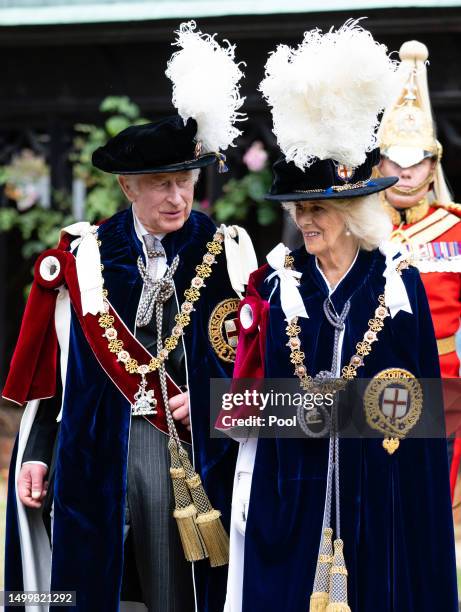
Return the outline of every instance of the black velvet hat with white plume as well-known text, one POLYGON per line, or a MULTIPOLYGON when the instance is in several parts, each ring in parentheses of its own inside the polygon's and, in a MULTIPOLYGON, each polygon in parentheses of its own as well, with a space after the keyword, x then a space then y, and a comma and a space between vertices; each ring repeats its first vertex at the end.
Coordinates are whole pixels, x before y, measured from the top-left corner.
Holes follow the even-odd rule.
POLYGON ((147 124, 131 126, 122 131, 93 153, 92 161, 94 166, 106 172, 117 174, 137 174, 173 172, 203 167, 218 162, 220 171, 226 171, 224 152, 241 132, 233 124, 244 119, 244 115, 238 111, 244 101, 239 92, 239 81, 244 76, 240 64, 235 61, 235 47, 227 41, 220 45, 213 36, 196 31, 196 24, 192 21, 180 25, 175 43, 180 49, 174 53, 168 63, 166 74, 173 84, 173 104, 177 110, 177 114, 147 124))
POLYGON ((372 176, 373 167, 380 162, 376 134, 379 115, 392 98, 399 84, 396 72, 398 63, 390 58, 384 45, 377 43, 369 32, 360 26, 358 20, 349 20, 341 28, 323 33, 318 29, 305 32, 303 42, 295 49, 282 44, 268 58, 264 79, 259 86, 272 112, 273 130, 283 155, 273 166, 274 177, 271 189, 265 199, 280 201, 341 199, 368 195, 387 188, 397 182, 397 177, 376 178, 372 176))

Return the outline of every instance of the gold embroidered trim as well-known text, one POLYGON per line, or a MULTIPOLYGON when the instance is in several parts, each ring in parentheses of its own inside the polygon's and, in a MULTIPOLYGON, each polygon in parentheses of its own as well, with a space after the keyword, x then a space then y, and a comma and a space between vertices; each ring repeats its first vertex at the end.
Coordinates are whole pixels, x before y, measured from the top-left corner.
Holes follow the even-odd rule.
MULTIPOLYGON (((228 336, 227 322, 232 322, 232 319, 229 319, 229 314, 236 318, 240 300, 237 298, 227 298, 216 305, 211 314, 208 325, 208 336, 211 344, 215 352, 219 358, 226 362, 231 363, 235 362, 237 342, 233 346, 228 336)), ((237 329, 234 324, 232 331, 237 334, 237 329)), ((235 340, 237 341, 237 335, 235 335, 235 340)))
POLYGON ((456 335, 451 336, 437 339, 437 347, 439 356, 449 354, 456 351, 456 335))
POLYGON ((377 373, 367 386, 364 396, 364 404, 367 423, 371 428, 384 434, 383 446, 389 454, 393 454, 399 446, 399 439, 404 438, 420 419, 423 403, 423 393, 420 383, 410 371, 400 368, 389 368, 377 373), (394 396, 386 398, 385 392, 390 389, 394 391, 394 396))
POLYGON ((400 228, 394 231, 391 236, 391 241, 401 243, 408 243, 418 245, 433 241, 460 222, 458 217, 442 207, 438 207, 435 211, 425 217, 421 220, 409 226, 405 229, 400 228))
POLYGON ((324 193, 330 190, 336 192, 340 192, 362 188, 368 186, 369 180, 365 181, 362 180, 355 183, 346 183, 343 185, 334 185, 328 188, 322 189, 298 190, 294 190, 294 193, 324 193))
POLYGON ((424 218, 428 213, 430 206, 427 198, 421 199, 418 203, 411 207, 401 210, 397 209, 390 205, 384 194, 386 192, 382 192, 381 200, 383 205, 388 213, 390 214, 393 225, 398 226, 402 224, 402 212, 405 219, 406 224, 413 224, 424 218))
POLYGON ((453 211, 457 213, 461 213, 461 204, 456 203, 452 202, 443 204, 437 202, 433 202, 433 206, 439 208, 441 208, 448 211, 453 211))

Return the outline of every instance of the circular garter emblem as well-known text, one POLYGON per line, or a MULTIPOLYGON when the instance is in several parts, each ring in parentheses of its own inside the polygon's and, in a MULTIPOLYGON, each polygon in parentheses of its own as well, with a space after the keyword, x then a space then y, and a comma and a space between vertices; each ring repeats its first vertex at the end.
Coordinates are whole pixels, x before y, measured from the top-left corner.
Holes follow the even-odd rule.
POLYGON ((383 447, 390 454, 394 453, 399 446, 400 442, 418 422, 422 412, 423 396, 421 385, 414 375, 407 370, 398 368, 389 368, 378 373, 367 386, 364 396, 364 404, 367 422, 370 427, 384 434, 383 447))
POLYGON ((64 273, 67 262, 68 253, 58 249, 49 249, 40 255, 37 260, 34 267, 34 278, 39 285, 47 289, 56 289, 64 283, 64 273))
POLYGON ((209 339, 212 346, 217 355, 223 360, 231 363, 235 361, 236 350, 238 339, 238 331, 236 323, 237 312, 239 305, 239 298, 230 298, 218 303, 213 310, 210 317, 208 327, 209 339))

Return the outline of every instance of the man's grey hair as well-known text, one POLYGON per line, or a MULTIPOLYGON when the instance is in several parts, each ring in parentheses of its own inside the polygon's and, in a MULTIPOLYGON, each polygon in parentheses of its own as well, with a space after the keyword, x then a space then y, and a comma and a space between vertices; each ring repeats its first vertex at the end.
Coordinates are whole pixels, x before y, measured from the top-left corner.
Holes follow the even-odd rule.
POLYGON ((195 168, 191 170, 194 180, 194 185, 197 183, 200 177, 201 169, 199 168, 195 168))
MULTIPOLYGON (((392 224, 389 216, 380 202, 379 194, 375 193, 370 195, 355 198, 351 198, 322 200, 321 203, 338 211, 341 215, 347 228, 357 240, 361 249, 369 251, 373 250, 379 246, 382 241, 388 240, 392 231, 392 224)), ((295 214, 296 208, 296 202, 285 202, 282 207, 289 212, 294 221, 296 220, 295 214)))

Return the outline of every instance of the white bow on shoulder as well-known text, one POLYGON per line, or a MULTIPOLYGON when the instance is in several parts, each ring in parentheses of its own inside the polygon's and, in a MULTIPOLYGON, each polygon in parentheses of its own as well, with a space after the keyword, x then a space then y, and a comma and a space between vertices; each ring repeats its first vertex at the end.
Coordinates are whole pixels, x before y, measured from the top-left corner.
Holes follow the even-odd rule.
POLYGON ((97 242, 97 235, 98 227, 87 222, 78 222, 67 227, 61 230, 61 236, 66 233, 72 236, 77 236, 77 239, 72 242, 72 251, 78 246, 76 261, 77 274, 81 297, 83 316, 89 313, 95 315, 104 310, 103 295, 103 279, 101 271, 101 262, 99 248, 97 242))
POLYGON ((238 296, 242 299, 245 291, 245 286, 248 282, 249 277, 252 272, 257 269, 257 260, 251 239, 245 229, 239 226, 227 226, 223 224, 219 227, 224 235, 224 242, 228 272, 231 285, 238 296))
POLYGON ((299 285, 299 279, 302 275, 302 273, 285 267, 285 256, 289 254, 289 250, 283 243, 279 243, 266 257, 268 264, 275 270, 266 278, 266 282, 270 281, 273 277, 278 276, 280 283, 280 292, 281 306, 287 321, 295 317, 300 317, 309 318, 300 293, 298 289, 299 285))
POLYGON ((386 241, 380 244, 379 249, 385 258, 386 266, 383 275, 386 279, 384 291, 385 303, 389 310, 392 318, 401 310, 412 314, 412 310, 407 291, 402 278, 397 269, 398 264, 407 258, 400 253, 399 247, 393 243, 386 241))

